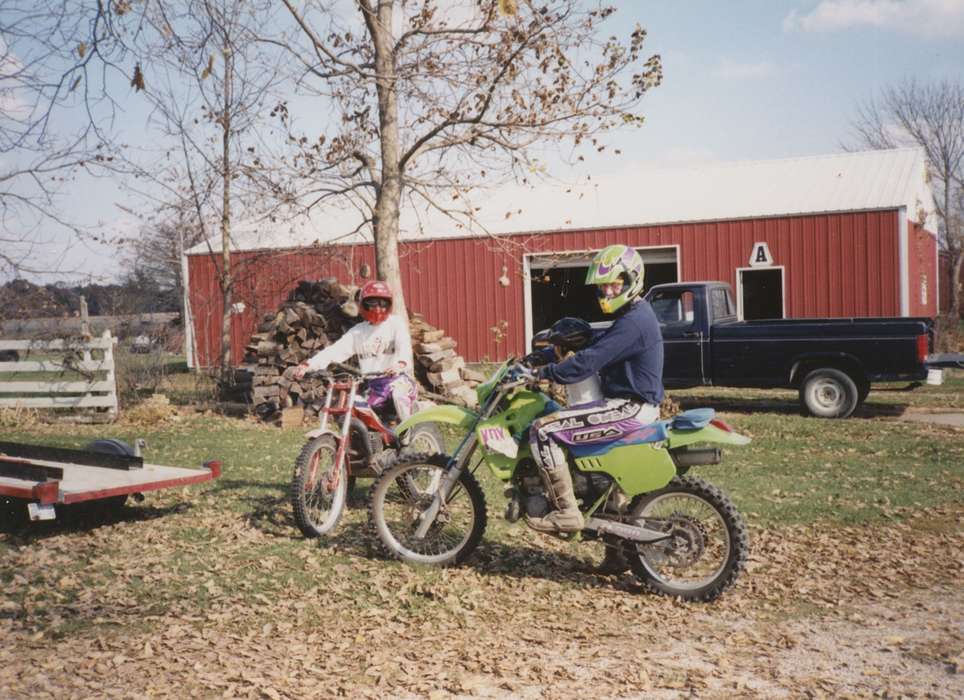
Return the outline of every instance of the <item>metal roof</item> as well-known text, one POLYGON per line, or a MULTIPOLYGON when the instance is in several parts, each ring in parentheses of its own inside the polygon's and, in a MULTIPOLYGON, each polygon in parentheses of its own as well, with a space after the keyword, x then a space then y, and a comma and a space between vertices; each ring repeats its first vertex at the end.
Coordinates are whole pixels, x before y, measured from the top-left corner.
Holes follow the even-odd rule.
MULTIPOLYGON (((601 176, 579 185, 544 183, 533 187, 509 186, 486 195, 477 230, 453 230, 451 221, 421 217, 423 234, 406 234, 404 215, 402 240, 421 240, 475 236, 485 232, 501 235, 583 229, 889 209, 905 207, 911 219, 924 221, 928 231, 936 231, 933 196, 928 180, 924 151, 916 147, 768 160, 706 163, 694 166, 661 168, 639 167, 601 176)), ((324 242, 363 242, 360 236, 336 239, 302 227, 285 227, 234 237, 237 250, 299 247, 324 242)), ((189 254, 208 253, 206 243, 188 250, 189 254)), ((328 217, 313 217, 332 222, 328 217)))

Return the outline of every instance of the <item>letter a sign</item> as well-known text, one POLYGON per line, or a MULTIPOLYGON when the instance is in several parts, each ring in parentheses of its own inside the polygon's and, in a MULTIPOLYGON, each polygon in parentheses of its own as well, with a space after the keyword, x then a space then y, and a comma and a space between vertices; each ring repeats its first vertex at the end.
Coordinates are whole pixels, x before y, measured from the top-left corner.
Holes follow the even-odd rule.
POLYGON ((749 262, 750 267, 758 267, 769 266, 773 264, 773 259, 766 242, 756 242, 753 246, 749 262))

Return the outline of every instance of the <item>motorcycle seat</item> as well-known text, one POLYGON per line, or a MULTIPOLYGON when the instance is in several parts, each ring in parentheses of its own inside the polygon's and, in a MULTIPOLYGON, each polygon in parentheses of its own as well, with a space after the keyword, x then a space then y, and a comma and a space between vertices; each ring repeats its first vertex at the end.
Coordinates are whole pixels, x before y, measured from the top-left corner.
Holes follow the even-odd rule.
POLYGON ((699 408, 685 411, 673 417, 671 421, 671 428, 681 430, 691 430, 700 429, 708 425, 715 415, 715 410, 711 408, 699 408))

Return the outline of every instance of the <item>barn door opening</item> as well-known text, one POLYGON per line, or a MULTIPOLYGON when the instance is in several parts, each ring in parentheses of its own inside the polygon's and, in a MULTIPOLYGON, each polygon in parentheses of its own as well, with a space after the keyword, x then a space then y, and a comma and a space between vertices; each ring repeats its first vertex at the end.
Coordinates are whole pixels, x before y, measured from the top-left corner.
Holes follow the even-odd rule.
POLYGON ((778 319, 784 317, 784 268, 780 266, 763 268, 741 268, 737 270, 738 291, 737 292, 739 317, 744 320, 765 319, 778 319))
MULTIPOLYGON (((526 256, 527 275, 526 304, 526 340, 527 346, 533 333, 550 326, 557 320, 565 316, 574 316, 591 322, 608 320, 599 308, 594 289, 584 284, 589 265, 596 251, 589 252, 544 254, 526 256)), ((645 286, 647 290, 654 285, 679 281, 678 246, 638 249, 645 265, 645 286)))

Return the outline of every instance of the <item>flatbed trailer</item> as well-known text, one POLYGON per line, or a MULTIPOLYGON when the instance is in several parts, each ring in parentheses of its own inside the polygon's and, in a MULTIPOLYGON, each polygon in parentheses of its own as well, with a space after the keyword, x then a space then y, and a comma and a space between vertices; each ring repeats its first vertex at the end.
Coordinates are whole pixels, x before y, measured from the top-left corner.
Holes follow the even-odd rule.
POLYGON ((121 504, 130 495, 138 496, 148 491, 179 487, 209 481, 221 475, 221 462, 214 460, 208 461, 199 469, 145 463, 142 457, 125 444, 114 440, 100 440, 81 450, 0 441, 0 496, 26 501, 31 520, 50 520, 56 517, 55 506, 110 499, 121 504))

